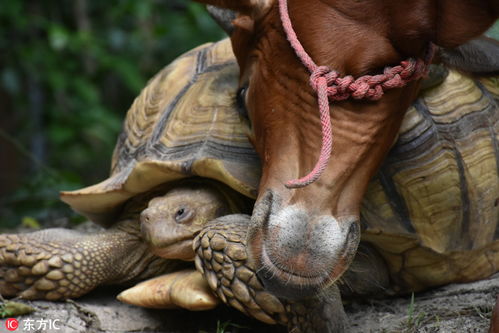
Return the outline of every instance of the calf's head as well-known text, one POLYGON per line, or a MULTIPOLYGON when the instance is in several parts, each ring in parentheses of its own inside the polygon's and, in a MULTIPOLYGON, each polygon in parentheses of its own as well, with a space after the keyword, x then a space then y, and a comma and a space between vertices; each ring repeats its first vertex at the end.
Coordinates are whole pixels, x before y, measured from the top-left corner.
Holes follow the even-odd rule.
MULTIPOLYGON (((315 165, 321 145, 321 129, 316 94, 309 84, 309 73, 290 46, 282 27, 277 0, 202 0, 206 3, 236 11, 231 37, 234 52, 240 67, 240 89, 238 95, 242 115, 249 123, 251 130, 249 136, 262 161, 263 167, 258 199, 253 212, 248 243, 251 255, 258 265, 259 276, 269 290, 283 297, 295 298, 313 294, 337 280, 346 269, 354 256, 360 238, 359 206, 367 185, 394 141, 405 111, 417 94, 418 82, 414 81, 401 88, 390 90, 377 102, 347 100, 330 104, 333 143, 330 161, 318 180, 304 188, 290 189, 285 184, 308 173, 315 165)), ((288 0, 290 18, 299 40, 316 64, 328 66, 343 75, 357 76, 380 73, 385 66, 400 64, 403 59, 423 57, 429 43, 447 47, 457 46, 484 32, 497 18, 499 1, 456 0, 420 0, 410 1, 388 0, 288 0)))

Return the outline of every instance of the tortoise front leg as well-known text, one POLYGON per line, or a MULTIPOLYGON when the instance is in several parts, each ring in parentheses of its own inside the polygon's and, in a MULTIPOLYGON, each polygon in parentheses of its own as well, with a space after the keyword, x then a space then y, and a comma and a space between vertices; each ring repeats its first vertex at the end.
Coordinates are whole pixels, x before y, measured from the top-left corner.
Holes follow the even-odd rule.
POLYGON ((301 332, 316 333, 329 332, 343 332, 347 326, 347 322, 337 285, 332 285, 326 294, 297 301, 279 299, 265 290, 263 285, 257 277, 255 268, 246 250, 246 238, 250 217, 246 215, 237 214, 222 217, 211 221, 201 232, 194 242, 195 259, 196 267, 206 278, 209 286, 223 302, 261 321, 271 324, 281 324, 287 326, 290 332, 296 333, 301 332))
POLYGON ((27 299, 37 299, 58 300, 82 296, 101 284, 121 283, 126 281, 144 279, 159 273, 166 272, 173 262, 152 255, 139 237, 138 222, 133 220, 127 220, 119 223, 111 229, 95 234, 88 234, 66 229, 48 229, 26 234, 6 234, 0 235, 0 294, 9 297, 17 296, 27 299))

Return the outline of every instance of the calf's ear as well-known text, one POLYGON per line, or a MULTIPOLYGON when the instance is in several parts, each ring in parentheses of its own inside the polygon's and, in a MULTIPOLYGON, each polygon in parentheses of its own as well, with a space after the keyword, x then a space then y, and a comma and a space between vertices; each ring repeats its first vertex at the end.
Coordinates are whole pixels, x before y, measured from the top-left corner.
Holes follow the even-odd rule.
POLYGON ((476 39, 474 39, 456 48, 449 49, 443 48, 440 50, 439 55, 441 62, 450 67, 473 74, 494 76, 499 75, 499 41, 483 36, 476 39))
POLYGON ((496 21, 499 16, 499 0, 437 0, 437 14, 435 20, 436 29, 433 42, 440 46, 448 48, 453 48, 463 44, 472 39, 482 34, 496 21))
POLYGON ((221 8, 211 5, 206 6, 208 12, 221 28, 226 32, 228 36, 231 36, 234 30, 234 26, 233 22, 237 15, 235 11, 228 9, 221 8))

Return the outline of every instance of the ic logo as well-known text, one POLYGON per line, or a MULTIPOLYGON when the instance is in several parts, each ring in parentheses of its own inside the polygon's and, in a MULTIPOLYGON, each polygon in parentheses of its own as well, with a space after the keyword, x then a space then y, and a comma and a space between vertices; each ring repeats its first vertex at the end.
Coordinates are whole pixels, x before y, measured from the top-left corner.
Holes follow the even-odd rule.
POLYGON ((7 330, 12 331, 18 330, 17 329, 19 325, 18 320, 14 318, 9 318, 8 320, 7 318, 5 325, 7 329, 7 330))

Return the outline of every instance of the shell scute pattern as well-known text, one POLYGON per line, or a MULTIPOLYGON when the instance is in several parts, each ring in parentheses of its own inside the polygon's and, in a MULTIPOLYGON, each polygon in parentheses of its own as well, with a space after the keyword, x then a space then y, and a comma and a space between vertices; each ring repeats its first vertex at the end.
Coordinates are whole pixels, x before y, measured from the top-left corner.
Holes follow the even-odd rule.
POLYGON ((194 73, 193 62, 197 59, 191 55, 180 58, 164 69, 154 77, 135 100, 128 112, 124 124, 123 132, 118 143, 113 159, 113 172, 119 172, 124 165, 128 164, 131 159, 136 157, 137 151, 143 147, 151 137, 155 128, 159 118, 164 115, 164 111, 184 88, 190 81, 194 73))
POLYGON ((260 172, 259 159, 247 139, 244 128, 235 109, 238 74, 237 65, 233 55, 229 39, 218 42, 204 45, 182 56, 155 76, 137 98, 128 112, 122 133, 119 137, 113 156, 111 177, 98 184, 77 191, 61 193, 61 199, 69 204, 77 211, 96 222, 106 226, 112 224, 124 203, 129 199, 163 184, 184 178, 196 176, 214 179, 226 184, 246 196, 255 197, 260 172))
POLYGON ((423 93, 419 99, 408 111, 401 128, 399 138, 379 172, 370 185, 361 210, 365 230, 364 239, 374 244, 386 259, 393 274, 403 287, 411 286, 413 290, 426 285, 444 284, 457 277, 463 281, 484 277, 494 271, 498 255, 491 250, 499 245, 496 236, 499 219, 499 208, 496 201, 499 196, 499 152, 497 136, 499 126, 498 81, 494 79, 475 80, 455 71, 450 71, 444 82, 439 86, 423 93), (470 262, 470 256, 477 259, 470 262), (460 259, 467 263, 457 263, 460 259))
POLYGON ((455 122, 466 116, 468 116, 476 112, 481 112, 490 105, 490 99, 486 98, 474 80, 456 71, 450 71, 445 81, 440 85, 435 88, 428 91, 424 97, 424 102, 434 122, 442 124, 447 124, 455 122))
MULTIPOLYGON (((363 239, 373 244, 387 262, 393 278, 403 288, 414 290, 458 280, 464 281, 485 277, 499 267, 497 245, 499 207, 499 144, 499 81, 493 78, 476 81, 451 70, 442 84, 424 92, 407 113, 400 131, 399 138, 378 174, 370 184, 362 208, 363 239)), ((250 197, 255 197, 259 176, 258 158, 246 138, 245 131, 236 111, 237 67, 229 42, 225 41, 205 45, 183 56, 174 65, 175 69, 167 68, 150 82, 129 112, 123 132, 118 141, 114 159, 112 176, 103 182, 82 190, 63 194, 63 200, 85 215, 102 224, 113 223, 114 212, 128 200, 157 186, 187 177, 198 176, 217 180, 250 197)), ((198 239, 196 243, 197 253, 207 259, 203 262, 196 260, 196 267, 206 273, 210 285, 216 285, 221 299, 239 301, 233 291, 229 293, 231 283, 237 279, 247 284, 249 295, 256 300, 261 284, 244 262, 244 252, 236 247, 247 237, 221 224, 225 240, 217 239, 217 232, 210 231, 208 240, 198 239), (221 247, 233 249, 226 252, 221 247)), ((265 312, 276 320, 282 315, 265 312)))
POLYGON ((135 168, 134 161, 159 161, 164 163, 185 160, 181 166, 173 166, 173 168, 188 175, 192 172, 192 162, 202 158, 225 159, 245 158, 254 154, 247 152, 252 150, 244 134, 237 116, 233 113, 234 99, 230 94, 220 94, 221 91, 233 90, 237 82, 237 73, 236 66, 227 41, 201 48, 196 52, 191 52, 178 59, 159 73, 148 85, 137 98, 127 114, 123 132, 118 142, 113 160, 113 174, 118 173, 125 168, 135 168), (226 71, 232 75, 210 75, 214 71, 226 71), (236 151, 235 156, 226 154, 236 151), (241 149, 239 155, 236 149, 241 149))

